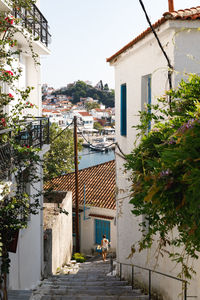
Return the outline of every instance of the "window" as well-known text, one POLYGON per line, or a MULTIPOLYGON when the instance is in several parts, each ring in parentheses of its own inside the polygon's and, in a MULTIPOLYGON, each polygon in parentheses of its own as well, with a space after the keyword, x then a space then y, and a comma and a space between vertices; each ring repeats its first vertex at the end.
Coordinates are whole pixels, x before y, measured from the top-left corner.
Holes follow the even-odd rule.
POLYGON ((107 239, 110 241, 110 221, 106 221, 98 219, 95 219, 95 243, 97 244, 101 244, 102 237, 105 233, 107 239))
POLYGON ((126 136, 127 134, 127 91, 126 84, 122 84, 124 85, 121 85, 121 108, 120 110, 121 114, 120 127, 120 132, 122 136, 126 136))
MULTIPOLYGON (((150 74, 142 77, 142 94, 141 92, 142 97, 141 106, 141 110, 144 110, 145 108, 145 104, 147 104, 151 105, 152 99, 152 95, 151 88, 152 82, 151 74, 150 74)), ((148 132, 151 128, 151 124, 149 121, 149 123, 148 132)), ((149 108, 148 107, 148 112, 151 113, 151 109, 149 108)))

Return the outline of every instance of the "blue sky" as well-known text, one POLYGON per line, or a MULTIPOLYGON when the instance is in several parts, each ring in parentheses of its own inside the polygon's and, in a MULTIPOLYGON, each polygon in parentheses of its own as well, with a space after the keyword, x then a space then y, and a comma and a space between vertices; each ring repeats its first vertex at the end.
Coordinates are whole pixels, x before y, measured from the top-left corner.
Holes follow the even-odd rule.
MULTIPOLYGON (((90 80, 94 85, 101 79, 111 87, 114 88, 114 70, 106 62, 106 58, 109 57, 130 41, 148 27, 146 20, 138 0, 46 0, 40 0, 40 9, 49 22, 50 28, 50 33, 52 34, 51 55, 47 57, 42 57, 41 63, 42 65, 42 83, 46 83, 56 88, 66 85, 77 80, 90 80)), ((154 22, 161 17, 164 12, 168 10, 168 0, 143 0, 152 22, 154 22)), ((194 7, 200 5, 200 0, 174 0, 175 10, 194 7)))

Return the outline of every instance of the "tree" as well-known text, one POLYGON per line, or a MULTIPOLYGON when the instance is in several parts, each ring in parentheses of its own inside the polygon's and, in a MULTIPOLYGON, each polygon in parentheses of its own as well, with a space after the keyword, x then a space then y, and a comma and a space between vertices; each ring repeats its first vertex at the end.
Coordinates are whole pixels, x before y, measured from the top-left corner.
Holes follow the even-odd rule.
MULTIPOLYGON (((179 86, 176 90, 170 90, 165 97, 158 99, 158 104, 154 105, 148 105, 146 111, 140 113, 140 117, 141 123, 136 127, 139 131, 140 142, 127 157, 126 170, 131 171, 131 179, 132 183, 130 203, 133 205, 133 214, 137 216, 145 215, 148 226, 148 231, 144 230, 145 222, 140 223, 142 234, 142 240, 138 241, 139 250, 150 248, 156 237, 160 237, 158 248, 161 254, 167 252, 172 260, 181 264, 182 268, 181 276, 190 277, 193 271, 192 267, 188 265, 189 258, 198 259, 200 248, 200 215, 199 211, 200 203, 199 197, 200 175, 199 153, 200 149, 200 103, 199 99, 200 91, 200 77, 196 75, 190 75, 187 82, 182 80, 179 86), (175 253, 172 251, 174 246, 181 248, 180 252, 176 251, 175 253), (148 132, 149 122, 153 122, 153 128, 148 132), (171 96, 171 103, 167 103, 167 96, 171 96), (171 234, 175 228, 179 234, 171 234)), ((137 245, 133 245, 132 249, 134 254, 137 245)))
POLYGON ((105 84, 103 89, 105 90, 103 91, 109 91, 109 87, 107 83, 105 84))
MULTIPOLYGON (((72 130, 66 129, 66 130, 62 132, 62 129, 58 127, 54 122, 50 127, 50 139, 51 143, 50 145, 50 149, 44 156, 44 180, 46 181, 58 176, 64 174, 68 173, 72 171, 74 167, 74 143, 73 134, 72 130)), ((80 151, 82 147, 80 141, 78 144, 78 148, 80 151)))
POLYGON ((115 95, 114 90, 107 90, 107 85, 104 86, 106 90, 100 90, 93 87, 89 85, 84 82, 80 80, 76 82, 71 84, 68 84, 65 90, 61 89, 54 92, 54 95, 62 94, 73 97, 73 103, 75 104, 80 101, 80 97, 91 97, 91 98, 100 100, 106 107, 114 107, 114 99, 115 95))
POLYGON ((89 111, 96 108, 100 108, 100 104, 99 104, 95 102, 89 103, 91 102, 87 102, 85 105, 86 110, 89 111))
POLYGON ((98 130, 100 133, 101 131, 103 128, 103 127, 99 122, 95 122, 94 125, 94 129, 98 130))

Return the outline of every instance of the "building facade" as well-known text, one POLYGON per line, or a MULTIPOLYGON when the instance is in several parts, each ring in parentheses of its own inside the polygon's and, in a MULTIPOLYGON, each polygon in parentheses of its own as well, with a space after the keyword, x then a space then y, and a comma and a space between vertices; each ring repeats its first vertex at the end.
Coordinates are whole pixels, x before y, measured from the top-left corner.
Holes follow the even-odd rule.
MULTIPOLYGON (((150 28, 149 28, 137 37, 107 60, 115 68, 116 114, 116 138, 121 150, 126 154, 132 153, 137 132, 133 126, 139 124, 139 116, 138 112, 144 109, 145 104, 156 103, 156 98, 163 95, 169 87, 168 76, 168 67, 167 62, 150 28)), ((200 7, 195 8, 165 13, 162 18, 153 25, 174 69, 172 80, 173 87, 177 86, 181 78, 186 78, 186 73, 199 73, 199 64, 196 63, 200 58, 199 48, 200 36, 198 29, 200 25, 199 15, 200 7)), ((157 248, 156 242, 149 251, 138 252, 134 254, 132 258, 128 258, 131 253, 132 245, 139 241, 142 237, 138 224, 142 222, 144 218, 134 216, 130 211, 134 208, 129 204, 130 198, 131 181, 127 181, 130 175, 124 172, 124 160, 119 150, 116 150, 116 183, 118 192, 117 197, 117 260, 122 263, 131 263, 152 269, 156 266, 158 271, 176 276, 180 271, 179 267, 172 263, 168 256, 159 257, 158 263, 154 255, 157 248)), ((152 286, 155 291, 161 294, 166 299, 178 299, 178 295, 182 292, 182 285, 177 281, 167 278, 155 275, 152 279, 152 286)), ((199 279, 198 275, 192 280, 187 294, 200 297, 199 290, 199 279)), ((138 271, 138 277, 148 288, 148 273, 138 271)), ((131 268, 123 266, 123 275, 127 278, 131 276, 131 268)), ((195 270, 198 271, 199 267, 199 261, 196 261, 195 270)))
MULTIPOLYGON (((22 50, 16 59, 16 68, 20 67, 22 71, 21 75, 17 83, 17 87, 22 90, 29 86, 35 88, 31 91, 29 101, 34 108, 30 110, 29 108, 24 109, 22 117, 23 118, 30 114, 35 117, 27 119, 23 127, 23 134, 20 135, 20 144, 23 143, 28 147, 30 146, 40 148, 39 156, 42 159, 45 152, 49 150, 48 128, 48 120, 42 117, 41 85, 40 70, 40 66, 35 64, 26 38, 18 31, 14 37, 17 41, 16 49, 22 50), (30 133, 33 139, 30 142, 30 133)), ((17 250, 16 253, 10 253, 11 264, 8 282, 9 289, 33 289, 39 282, 43 273, 43 214, 40 208, 38 215, 30 215, 27 229, 20 230, 18 240, 17 250)), ((13 15, 21 20, 19 26, 26 28, 32 29, 33 35, 37 40, 30 36, 33 51, 38 55, 38 59, 40 62, 40 56, 50 54, 49 46, 50 36, 48 29, 48 23, 42 14, 39 9, 39 1, 31 7, 29 13, 32 18, 26 18, 26 11, 19 8, 14 11, 10 11, 9 2, 0 0, 0 8, 1 12, 6 11, 13 15), (30 23, 34 18, 35 22, 30 23)), ((36 193, 36 191, 43 191, 42 164, 37 165, 37 175, 41 178, 38 182, 32 185, 28 184, 26 187, 27 192, 30 196, 36 193)), ((6 107, 8 115, 12 108, 12 104, 6 107)), ((40 206, 43 207, 43 197, 40 195, 40 206)), ((5 92, 9 93, 8 87, 5 87, 5 92)), ((17 103, 17 95, 15 95, 15 104, 17 103)), ((28 35, 28 30, 24 29, 26 34, 28 35)), ((16 183, 11 181, 11 185, 16 183)), ((1 147, 1 151, 5 150, 1 147)))

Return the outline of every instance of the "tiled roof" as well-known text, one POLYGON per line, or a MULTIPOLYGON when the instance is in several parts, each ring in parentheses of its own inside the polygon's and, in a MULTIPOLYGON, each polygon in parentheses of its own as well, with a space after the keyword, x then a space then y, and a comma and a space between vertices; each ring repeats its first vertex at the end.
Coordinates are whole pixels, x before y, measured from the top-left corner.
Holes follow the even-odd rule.
POLYGON ((89 214, 90 217, 102 218, 105 219, 112 220, 115 218, 112 216, 108 216, 96 214, 89 214))
POLYGON ((78 112, 80 115, 85 116, 92 116, 87 112, 78 112))
MULTIPOLYGON (((79 204, 84 206, 84 184, 85 186, 85 201, 86 205, 110 209, 116 209, 115 196, 115 190, 116 186, 115 175, 115 161, 113 160, 108 162, 91 167, 79 170, 79 204)), ((46 190, 50 189, 54 191, 72 191, 73 199, 73 204, 75 204, 75 173, 73 172, 53 179, 44 186, 46 190)))
POLYGON ((166 18, 164 19, 170 19, 175 20, 179 19, 184 20, 193 20, 200 19, 200 6, 196 7, 193 7, 189 9, 175 11, 171 12, 167 12, 162 15, 166 18))
MULTIPOLYGON (((199 20, 200 18, 200 6, 196 7, 194 7, 189 9, 181 10, 170 12, 168 12, 164 13, 162 18, 152 25, 154 29, 158 28, 160 25, 164 23, 168 20, 199 20)), ((111 57, 107 58, 107 62, 110 62, 117 58, 118 56, 130 48, 139 41, 141 40, 148 35, 152 31, 150 27, 149 26, 146 30, 139 35, 117 52, 113 55, 111 57)))

